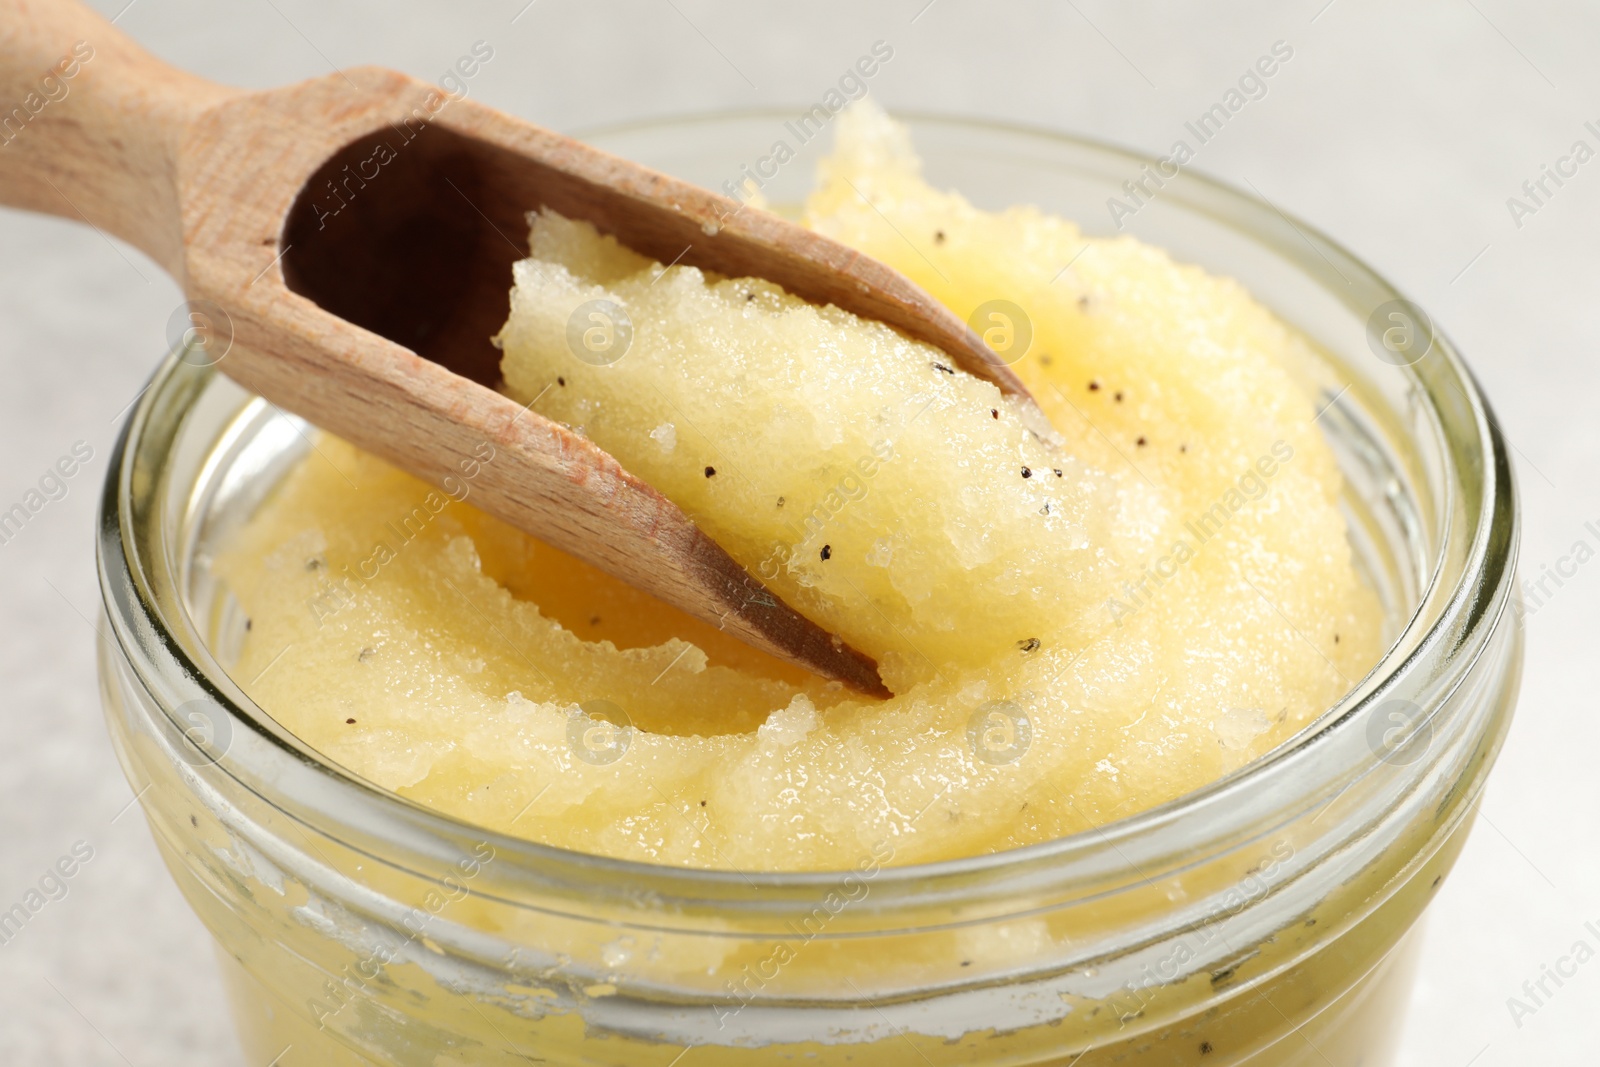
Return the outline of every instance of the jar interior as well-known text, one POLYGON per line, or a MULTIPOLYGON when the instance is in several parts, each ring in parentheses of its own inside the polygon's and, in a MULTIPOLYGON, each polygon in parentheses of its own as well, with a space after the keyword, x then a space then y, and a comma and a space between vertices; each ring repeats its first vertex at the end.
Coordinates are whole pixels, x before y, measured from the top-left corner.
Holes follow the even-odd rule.
MULTIPOLYGON (((1396 295, 1331 243, 1263 206, 1183 172, 1123 223, 1127 231, 1215 274, 1232 276, 1307 340, 1314 357, 1295 371, 1314 401, 1317 424, 1334 452, 1345 480, 1342 504, 1354 561, 1384 606, 1384 644, 1392 660, 1440 574, 1440 552, 1456 509, 1445 434, 1433 405, 1422 402, 1414 369, 1380 361, 1369 347, 1366 310, 1396 295)), ((287 474, 314 449, 316 429, 204 367, 180 361, 177 372, 193 379, 191 409, 184 413, 162 476, 164 568, 174 579, 181 618, 172 621, 197 661, 225 676, 244 646, 246 618, 209 563, 287 474)), ((1023 202, 1078 221, 1088 236, 1115 234, 1105 204, 1144 163, 1114 149, 963 122, 912 118, 909 123, 930 180, 939 187, 979 190, 978 206, 996 209, 1023 202)), ((716 137, 683 137, 654 125, 591 134, 599 146, 714 189, 766 151, 775 122, 771 116, 714 118, 716 137)), ((811 161, 820 156, 827 138, 819 137, 760 191, 774 203, 799 203, 809 186, 811 161)), ((259 724, 284 737, 274 723, 259 724)))

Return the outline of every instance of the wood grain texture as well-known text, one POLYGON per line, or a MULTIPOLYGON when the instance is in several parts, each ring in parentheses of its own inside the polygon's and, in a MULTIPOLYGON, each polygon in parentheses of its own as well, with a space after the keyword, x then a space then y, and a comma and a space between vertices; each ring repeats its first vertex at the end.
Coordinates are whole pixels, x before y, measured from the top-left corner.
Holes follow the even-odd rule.
POLYGON ((27 117, 0 149, 0 202, 85 220, 144 249, 180 281, 191 301, 211 301, 230 318, 235 342, 219 368, 259 395, 439 486, 474 462, 473 503, 490 513, 774 655, 873 695, 888 695, 873 661, 795 612, 704 535, 680 509, 588 440, 497 393, 498 355, 487 341, 507 315, 510 263, 526 254, 525 212, 542 206, 589 221, 646 256, 775 281, 797 295, 875 318, 942 349, 960 366, 1026 398, 1016 377, 962 322, 896 271, 798 226, 387 70, 363 67, 269 92, 243 93, 212 85, 162 65, 74 0, 0 0, 0 109, 16 99, 27 117), (52 69, 68 90, 33 113, 29 96, 52 69), (69 79, 61 60, 87 51, 69 79))

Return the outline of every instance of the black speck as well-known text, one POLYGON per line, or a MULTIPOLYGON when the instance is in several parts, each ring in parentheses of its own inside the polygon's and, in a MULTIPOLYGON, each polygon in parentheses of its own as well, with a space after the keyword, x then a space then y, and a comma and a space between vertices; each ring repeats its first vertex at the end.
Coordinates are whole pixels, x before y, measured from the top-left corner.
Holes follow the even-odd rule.
POLYGON ((195 815, 191 814, 189 818, 190 822, 193 827, 198 828, 198 820, 195 815))
POLYGON ((942 244, 946 241, 946 236, 942 230, 936 230, 934 236, 934 240, 936 244, 942 244))
POLYGON ((717 474, 715 467, 707 465, 704 469, 704 476, 709 479, 717 474))
POLYGON ((590 617, 589 622, 591 626, 599 625, 601 621, 601 617, 597 615, 590 617))
POLYGON ((316 571, 325 565, 324 561, 318 557, 314 557, 306 560, 305 569, 308 571, 316 571))
POLYGON ((1033 473, 1029 467, 1023 466, 1021 469, 1021 476, 1025 479, 1031 478, 1033 473))
POLYGON ((1209 1055, 1213 1050, 1212 1044, 1208 1041, 1202 1041, 1199 1047, 1199 1051, 1201 1055, 1209 1055))
POLYGON ((347 724, 355 724, 357 720, 354 718, 347 718, 346 721, 347 724))
POLYGON ((252 630, 253 626, 253 619, 246 618, 244 625, 244 629, 248 632, 252 630))
POLYGON ((967 967, 971 965, 971 960, 963 960, 960 964, 961 967, 967 967))
POLYGON ((1333 636, 1333 642, 1336 644, 1340 643, 1340 635, 1336 633, 1333 636))
POLYGON ((999 415, 998 409, 991 408, 991 414, 994 419, 998 420, 1000 416, 999 415))
POLYGON ((756 294, 753 292, 747 292, 746 297, 747 302, 754 301, 756 294))
POLYGON ((956 372, 950 367, 937 361, 933 361, 929 365, 937 371, 945 373, 953 376, 956 372))
POLYGON ((1179 449, 1180 453, 1187 453, 1187 445, 1188 444, 1184 443, 1179 445, 1179 449))
POLYGON ((1136 440, 1136 445, 1140 447, 1146 446, 1148 442, 1145 436, 1141 435, 1136 440))
POLYGON ((564 377, 558 376, 557 383, 560 387, 565 387, 566 383, 564 377))
POLYGON ((705 807, 707 805, 707 801, 706 800, 702 800, 698 803, 701 807, 705 807))
POLYGON ((364 648, 359 652, 357 657, 359 662, 366 662, 371 656, 375 654, 375 649, 368 647, 369 648, 364 648))
POLYGON ((1097 380, 1091 380, 1088 384, 1088 389, 1092 392, 1099 391, 1101 388, 1101 383, 1097 380))
POLYGON ((820 559, 827 562, 831 557, 831 545, 825 544, 820 551, 820 559))
POLYGON ((1114 393, 1114 401, 1119 403, 1123 401, 1124 395, 1122 391, 1118 391, 1114 393))
POLYGON ((786 502, 786 497, 781 496, 777 498, 776 505, 779 508, 783 508, 786 502))
POLYGON ((1057 468, 1053 468, 1053 473, 1057 478, 1063 477, 1063 471, 1057 468))
POLYGON ((1442 875, 1436 877, 1432 884, 1430 888, 1437 888, 1442 880, 1442 875))
POLYGON ((1016 643, 1019 650, 1025 653, 1029 653, 1038 649, 1041 645, 1041 641, 1036 637, 1021 640, 1016 643))
POLYGON ((1040 510, 1040 514, 1048 516, 1050 513, 1050 505, 1047 501, 1040 510))

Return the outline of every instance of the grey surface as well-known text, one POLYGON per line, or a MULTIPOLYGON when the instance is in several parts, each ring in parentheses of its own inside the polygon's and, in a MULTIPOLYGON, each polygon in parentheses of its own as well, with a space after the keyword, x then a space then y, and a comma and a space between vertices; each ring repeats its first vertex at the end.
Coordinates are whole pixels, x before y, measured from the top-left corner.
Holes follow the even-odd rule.
MULTIPOLYGON (((340 0, 137 0, 118 23, 163 58, 218 80, 259 88, 329 72, 330 65, 384 64, 433 80, 480 38, 496 55, 470 86, 474 97, 559 129, 687 111, 811 103, 877 38, 896 48, 871 90, 887 106, 959 113, 1082 132, 1158 154, 1277 39, 1291 43, 1296 55, 1195 165, 1261 193, 1343 241, 1429 308, 1471 359, 1517 449, 1525 510, 1524 572, 1536 576, 1581 540, 1600 548, 1600 520, 1596 361, 1588 350, 1600 311, 1600 159, 1590 162, 1519 230, 1505 200, 1580 137, 1600 147, 1582 123, 1600 117, 1600 78, 1589 54, 1600 30, 1600 8, 1574 0, 1522 6, 1508 0, 1312 0, 1289 3, 1156 4, 854 0, 803 5, 686 0, 520 0, 442 4, 340 0)), ((14 502, 77 440, 90 444, 95 459, 0 555, 0 680, 9 725, 0 748, 0 911, 14 903, 77 840, 96 850, 60 899, 0 950, 0 1064, 217 1065, 239 1063, 204 935, 167 877, 104 737, 93 674, 91 520, 119 416, 160 354, 178 291, 151 261, 83 226, 0 211, 1 510, 14 502)), ((1596 712, 1599 563, 1590 561, 1531 620, 1522 708, 1462 862, 1434 905, 1402 1062, 1411 1067, 1593 1064, 1600 961, 1586 962, 1537 1012, 1514 1023, 1506 1001, 1581 940, 1600 948, 1584 921, 1600 919, 1600 719, 1596 712)))

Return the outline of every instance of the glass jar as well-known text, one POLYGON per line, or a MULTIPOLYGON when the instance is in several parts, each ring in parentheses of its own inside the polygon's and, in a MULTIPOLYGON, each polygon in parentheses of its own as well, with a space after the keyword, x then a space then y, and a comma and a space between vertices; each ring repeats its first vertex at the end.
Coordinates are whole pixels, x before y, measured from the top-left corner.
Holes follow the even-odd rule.
MULTIPOLYGON (((1114 149, 1053 135, 945 119, 910 120, 933 184, 958 188, 985 208, 1026 201, 1083 221, 1090 232, 1124 229, 1241 283, 1312 341, 1320 358, 1300 369, 1345 475, 1352 545, 1387 610, 1389 652, 1346 698, 1294 741, 1198 792, 1091 832, 999 854, 899 867, 887 843, 847 872, 770 874, 683 870, 600 858, 482 832, 374 787, 308 749, 251 702, 229 674, 246 622, 208 566, 212 553, 310 447, 302 424, 239 388, 188 349, 168 356, 125 428, 104 495, 98 546, 107 625, 99 651, 105 707, 116 748, 173 877, 214 936, 249 1062, 294 1065, 685 1064, 1014 1064, 1376 1067, 1387 1059, 1406 1002, 1416 922, 1458 854, 1510 718, 1521 658, 1510 611, 1518 520, 1506 449, 1486 404, 1450 345, 1384 282, 1331 242, 1259 201, 1186 172, 1164 179, 1130 216, 1107 213, 1147 162, 1114 149), (1396 307, 1422 335, 1408 348, 1379 344, 1396 307)), ((810 161, 771 162, 786 115, 765 114, 648 124, 590 135, 600 145, 717 189, 759 172, 772 202, 799 200, 810 161)))

